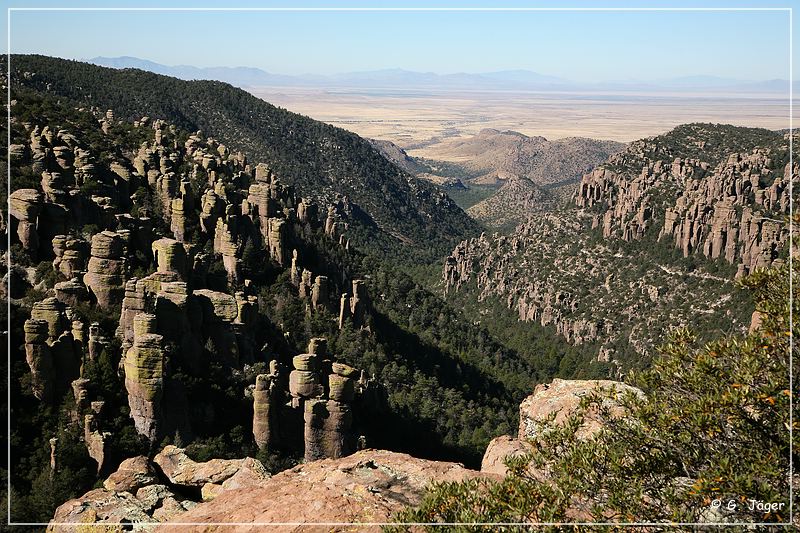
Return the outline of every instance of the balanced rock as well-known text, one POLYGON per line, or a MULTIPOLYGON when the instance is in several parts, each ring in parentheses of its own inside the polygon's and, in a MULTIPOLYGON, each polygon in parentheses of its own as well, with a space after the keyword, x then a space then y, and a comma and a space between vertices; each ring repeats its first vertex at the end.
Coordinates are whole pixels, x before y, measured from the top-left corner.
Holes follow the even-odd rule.
POLYGON ((318 397, 323 393, 323 387, 320 381, 318 372, 316 370, 317 365, 316 361, 317 357, 315 354, 303 354, 293 358, 293 364, 295 368, 289 375, 289 392, 295 398, 302 398, 304 399, 318 397))
MULTIPOLYGON (((336 373, 329 375, 329 395, 330 399, 340 402, 350 403, 354 397, 354 381, 351 377, 343 376, 336 373)), ((355 368, 351 370, 355 373, 355 368)))
POLYGON ((72 278, 85 270, 89 252, 89 245, 85 240, 65 235, 56 235, 52 240, 52 246, 55 257, 53 264, 53 268, 60 272, 68 279, 72 278))
POLYGON ((54 290, 56 298, 65 305, 74 306, 86 301, 89 299, 89 293, 85 286, 80 281, 78 277, 62 282, 55 283, 54 290))
POLYGON ((289 382, 289 389, 292 396, 296 398, 313 398, 321 395, 323 391, 322 385, 319 381, 317 374, 315 372, 295 370, 290 373, 289 382))
POLYGON ((65 313, 65 306, 54 297, 49 297, 34 303, 31 310, 31 318, 43 320, 47 323, 47 327, 48 337, 51 342, 58 338, 67 328, 68 322, 65 313))
POLYGON ((157 240, 152 243, 152 250, 157 266, 157 272, 162 273, 174 273, 178 274, 178 279, 185 280, 187 271, 187 260, 185 248, 179 241, 173 239, 163 238, 157 240))
POLYGON ((24 327, 26 360, 31 372, 31 380, 32 392, 37 399, 47 402, 53 401, 55 382, 55 368, 47 341, 48 337, 48 324, 45 320, 31 318, 25 322, 24 327))
POLYGON ((10 194, 8 199, 9 203, 9 213, 13 218, 17 220, 17 236, 23 248, 34 260, 37 258, 39 245, 39 237, 37 231, 37 221, 42 209, 43 198, 41 193, 34 189, 18 189, 10 194))
POLYGON ((211 322, 219 321, 234 322, 237 318, 239 314, 239 308, 235 296, 222 292, 205 289, 199 289, 192 292, 194 296, 201 304, 206 321, 211 322))

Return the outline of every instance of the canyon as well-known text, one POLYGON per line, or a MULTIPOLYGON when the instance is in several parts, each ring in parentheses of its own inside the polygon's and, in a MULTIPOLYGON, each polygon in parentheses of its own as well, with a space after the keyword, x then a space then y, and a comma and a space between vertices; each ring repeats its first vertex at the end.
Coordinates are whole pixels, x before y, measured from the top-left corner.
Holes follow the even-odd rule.
POLYGON ((646 406, 651 391, 635 387, 627 378, 654 365, 686 326, 704 343, 759 331, 761 316, 769 317, 740 286, 788 265, 791 194, 800 166, 790 161, 788 132, 696 122, 626 143, 588 138, 549 139, 511 129, 482 129, 425 145, 369 139, 266 103, 241 90, 217 82, 184 81, 135 70, 117 70, 41 56, 15 56, 12 66, 8 213, 0 222, 10 236, 4 290, 10 305, 9 322, 12 412, 12 485, 20 520, 48 520, 52 531, 71 531, 84 525, 177 523, 280 522, 290 531, 309 523, 382 523, 426 502, 434 482, 502 481, 510 475, 509 457, 528 457, 534 446, 582 412, 574 440, 587 443, 632 414, 625 409, 635 400, 646 406), (580 411, 595 393, 604 396, 599 412, 580 411))

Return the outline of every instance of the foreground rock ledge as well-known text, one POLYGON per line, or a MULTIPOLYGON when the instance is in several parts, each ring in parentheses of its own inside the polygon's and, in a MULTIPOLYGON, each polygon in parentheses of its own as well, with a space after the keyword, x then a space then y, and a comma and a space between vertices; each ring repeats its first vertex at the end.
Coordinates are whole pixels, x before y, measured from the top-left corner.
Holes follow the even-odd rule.
MULTIPOLYGON (((225 527, 225 531, 247 532, 265 529, 249 523, 306 523, 306 526, 271 526, 268 531, 321 531, 352 530, 347 526, 336 528, 310 525, 316 523, 373 523, 390 521, 393 514, 407 506, 420 503, 425 487, 432 481, 458 481, 480 476, 478 472, 466 469, 461 464, 418 459, 406 454, 368 449, 340 459, 327 459, 307 463, 277 474, 256 487, 226 491, 211 502, 200 504, 170 521, 180 523, 236 523, 249 525, 225 527)), ((162 533, 174 532, 179 527, 181 531, 207 532, 221 529, 213 526, 173 526, 168 523, 157 527, 156 531, 162 533)))
POLYGON ((156 531, 253 531, 265 529, 250 523, 305 523, 310 525, 269 527, 270 531, 323 531, 351 530, 350 525, 339 528, 317 526, 313 523, 389 522, 393 514, 409 505, 419 504, 427 485, 433 481, 458 481, 485 475, 465 468, 461 464, 418 459, 406 454, 374 449, 363 450, 344 458, 313 461, 282 472, 270 478, 256 460, 249 458, 238 460, 214 460, 204 463, 195 463, 180 449, 169 445, 153 460, 161 469, 169 485, 159 484, 148 461, 143 456, 124 461, 119 470, 106 480, 106 488, 93 490, 79 498, 67 502, 58 508, 47 531, 56 532, 109 531, 152 531, 160 521, 156 531), (236 526, 186 525, 190 523, 223 523, 246 524, 236 526), (203 493, 188 499, 186 489, 201 489, 203 493))
MULTIPOLYGON (((517 437, 501 436, 491 442, 484 457, 481 472, 465 469, 462 464, 418 459, 406 454, 374 449, 363 450, 346 457, 308 462, 270 477, 259 462, 251 458, 226 460, 215 459, 202 463, 192 461, 180 447, 166 446, 150 463, 145 456, 124 460, 119 469, 106 480, 104 489, 96 489, 77 499, 68 501, 57 509, 53 522, 70 523, 76 526, 50 526, 49 531, 85 531, 93 525, 105 525, 108 531, 126 530, 171 532, 178 531, 260 531, 266 527, 251 524, 285 524, 270 527, 268 531, 350 531, 354 526, 323 526, 314 524, 349 523, 386 523, 397 511, 420 503, 426 488, 432 482, 461 481, 481 476, 498 480, 506 474, 504 460, 507 456, 525 454, 530 448, 526 441, 546 429, 546 419, 555 413, 555 423, 562 422, 577 409, 583 397, 597 392, 605 393, 605 403, 613 416, 625 416, 624 409, 618 402, 623 394, 643 395, 641 391, 623 383, 604 380, 554 380, 548 384, 540 384, 520 406, 520 425, 517 437), (236 524, 224 526, 209 524, 236 524)), ((582 439, 591 438, 603 425, 590 411, 577 436, 582 439)))

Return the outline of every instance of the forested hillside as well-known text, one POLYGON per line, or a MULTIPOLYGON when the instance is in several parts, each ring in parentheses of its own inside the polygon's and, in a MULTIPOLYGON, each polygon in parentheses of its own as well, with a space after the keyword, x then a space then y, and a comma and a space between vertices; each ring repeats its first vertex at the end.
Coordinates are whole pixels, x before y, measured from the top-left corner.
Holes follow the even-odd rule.
POLYGON ((166 120, 187 132, 201 130, 204 135, 216 139, 256 160, 269 162, 270 168, 285 183, 301 187, 306 195, 327 203, 342 202, 352 221, 351 235, 359 244, 374 251, 388 252, 395 257, 409 255, 429 261, 441 257, 456 240, 477 231, 478 226, 436 187, 424 180, 414 179, 381 156, 369 142, 348 131, 278 108, 242 90, 221 82, 207 81, 185 81, 134 69, 117 70, 84 63, 42 56, 14 55, 11 59, 12 77, 19 84, 64 100, 76 106, 92 106, 103 110, 112 109, 117 118, 133 121, 145 116, 166 120))
POLYGON ((273 472, 285 468, 309 453, 339 454, 363 445, 477 464, 488 440, 515 427, 518 403, 536 382, 552 377, 561 356, 547 335, 530 339, 524 350, 510 349, 409 276, 408 271, 371 246, 360 247, 352 215, 341 200, 329 204, 284 181, 271 160, 260 162, 218 140, 151 116, 127 121, 116 111, 77 103, 12 79, 10 251, 12 268, 7 274, 11 314, 12 481, 15 521, 47 521, 55 506, 93 486, 127 457, 153 453, 173 442, 197 458, 258 456, 273 472), (316 448, 303 443, 303 402, 324 406, 339 426, 322 436, 316 448), (546 349, 548 358, 531 356, 546 349))

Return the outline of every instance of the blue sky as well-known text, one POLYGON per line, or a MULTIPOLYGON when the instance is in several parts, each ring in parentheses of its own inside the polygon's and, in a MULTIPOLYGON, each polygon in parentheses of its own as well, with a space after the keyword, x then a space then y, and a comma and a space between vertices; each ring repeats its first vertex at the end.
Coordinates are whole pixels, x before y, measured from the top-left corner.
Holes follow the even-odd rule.
MULTIPOLYGON (((14 11, 11 18, 11 50, 15 53, 36 53, 79 59, 101 56, 130 55, 170 65, 185 64, 200 66, 254 66, 277 74, 330 73, 391 68, 439 72, 481 72, 510 69, 525 69, 579 81, 652 80, 695 75, 705 75, 754 80, 789 78, 789 21, 787 12, 316 12, 204 12, 14 11)), ((372 7, 459 6, 493 6, 487 2, 273 2, 228 2, 198 0, 168 3, 173 7, 264 6, 368 6, 372 7)), ((494 3, 501 6, 642 7, 732 7, 763 7, 767 3, 732 1, 724 2, 511 2, 494 3)), ((138 0, 134 2, 83 2, 80 6, 158 6, 166 3, 138 0)), ((75 2, 9 1, 8 7, 65 7, 75 2)), ((768 5, 791 8, 792 2, 768 5)))

